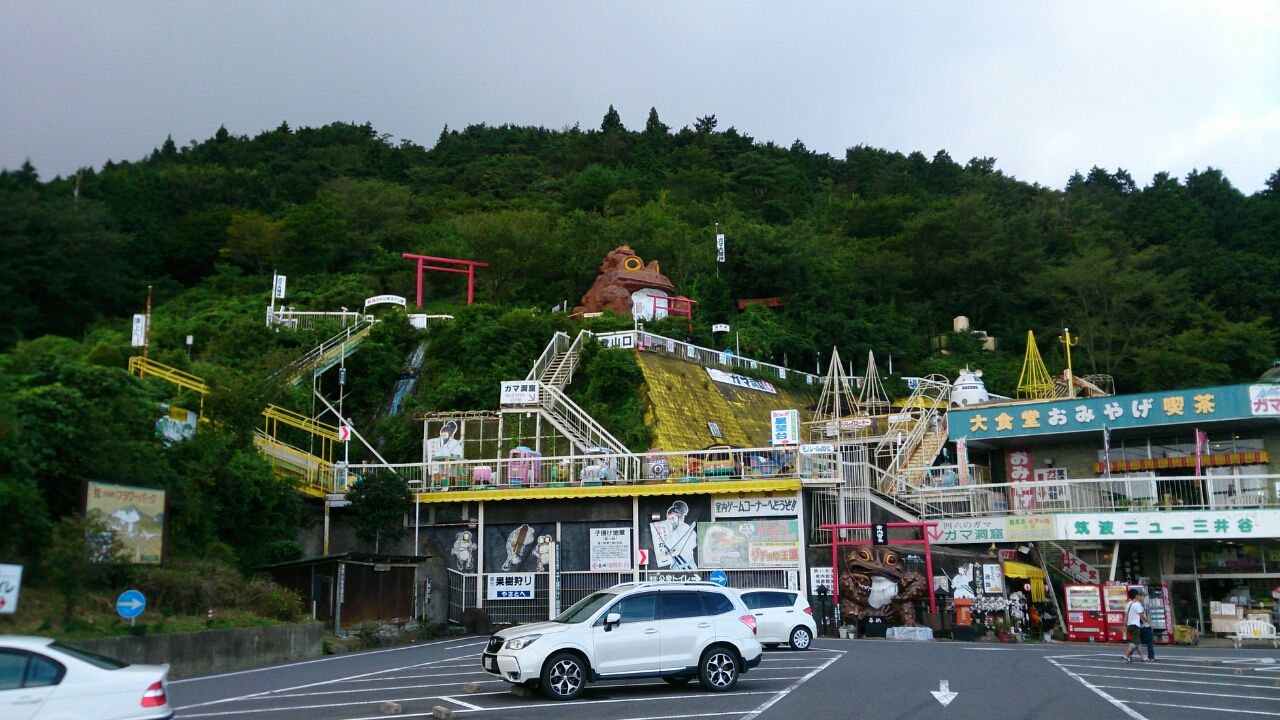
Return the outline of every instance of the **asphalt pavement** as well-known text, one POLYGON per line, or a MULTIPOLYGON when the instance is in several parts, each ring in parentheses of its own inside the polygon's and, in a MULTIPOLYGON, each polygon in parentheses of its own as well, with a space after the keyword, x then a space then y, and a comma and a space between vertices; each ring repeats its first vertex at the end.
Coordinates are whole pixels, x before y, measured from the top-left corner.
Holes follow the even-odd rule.
POLYGON ((615 681, 590 685, 581 698, 569 703, 552 702, 537 694, 522 697, 479 669, 479 657, 485 638, 463 637, 171 682, 169 696, 178 718, 317 720, 382 719, 383 702, 396 702, 403 717, 429 717, 437 706, 477 720, 559 720, 570 713, 575 720, 671 720, 700 717, 833 720, 902 718, 972 720, 1071 717, 1092 720, 1203 720, 1280 717, 1280 652, 1159 648, 1159 664, 1125 664, 1119 658, 1122 647, 1073 644, 1017 645, 869 640, 817 640, 810 651, 774 650, 729 693, 706 693, 696 682, 676 688, 660 680, 615 681))

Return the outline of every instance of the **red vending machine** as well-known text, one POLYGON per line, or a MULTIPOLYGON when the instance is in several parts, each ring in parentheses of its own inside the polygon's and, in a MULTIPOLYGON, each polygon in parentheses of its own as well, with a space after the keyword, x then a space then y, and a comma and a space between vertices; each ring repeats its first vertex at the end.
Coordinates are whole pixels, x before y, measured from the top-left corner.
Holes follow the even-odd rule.
POLYGON ((1108 631, 1108 638, 1109 642, 1126 643, 1128 639, 1125 611, 1128 601, 1127 594, 1130 586, 1125 582, 1107 581, 1103 587, 1106 620, 1108 631))
POLYGON ((1107 623, 1103 612, 1102 595, 1102 588, 1095 584, 1064 584, 1065 608, 1064 625, 1068 640, 1081 641, 1107 642, 1107 623))

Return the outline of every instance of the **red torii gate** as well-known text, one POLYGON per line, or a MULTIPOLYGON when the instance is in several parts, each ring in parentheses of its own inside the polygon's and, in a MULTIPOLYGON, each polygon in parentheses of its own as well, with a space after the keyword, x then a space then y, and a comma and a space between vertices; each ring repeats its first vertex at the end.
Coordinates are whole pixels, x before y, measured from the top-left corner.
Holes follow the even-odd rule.
POLYGON ((476 261, 419 255, 410 253, 403 253, 402 258, 417 261, 416 307, 421 308, 423 299, 423 275, 425 270, 464 274, 467 274, 467 305, 474 304, 475 268, 485 268, 489 267, 488 263, 476 261), (425 264, 430 262, 465 266, 465 269, 457 267, 442 267, 425 264))

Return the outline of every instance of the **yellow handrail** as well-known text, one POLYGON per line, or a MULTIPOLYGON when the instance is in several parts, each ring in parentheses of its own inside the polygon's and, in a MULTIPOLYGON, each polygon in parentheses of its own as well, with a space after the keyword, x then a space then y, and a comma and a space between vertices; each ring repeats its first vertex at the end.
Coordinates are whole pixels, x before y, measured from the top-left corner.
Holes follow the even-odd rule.
POLYGON ((199 417, 203 420, 203 405, 205 396, 210 393, 210 388, 202 378, 147 357, 139 356, 131 356, 128 362, 129 372, 144 378, 148 374, 187 390, 191 390, 200 396, 200 406, 199 417))
MULTIPOLYGON (((270 404, 262 412, 269 424, 273 421, 296 428, 333 442, 338 442, 338 430, 336 426, 321 422, 307 416, 276 405, 270 404)), ((274 427, 269 427, 268 435, 275 436, 274 427)))

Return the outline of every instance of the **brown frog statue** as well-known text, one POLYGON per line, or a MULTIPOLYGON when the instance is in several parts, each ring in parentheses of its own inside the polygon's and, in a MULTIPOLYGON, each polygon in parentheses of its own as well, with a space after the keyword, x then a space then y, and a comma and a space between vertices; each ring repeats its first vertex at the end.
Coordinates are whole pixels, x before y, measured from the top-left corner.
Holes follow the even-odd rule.
POLYGON ((840 608, 843 617, 854 620, 870 617, 879 617, 895 621, 900 626, 918 626, 914 601, 926 596, 928 588, 926 580, 922 574, 903 570, 897 553, 884 547, 862 546, 846 552, 840 572, 840 608))

